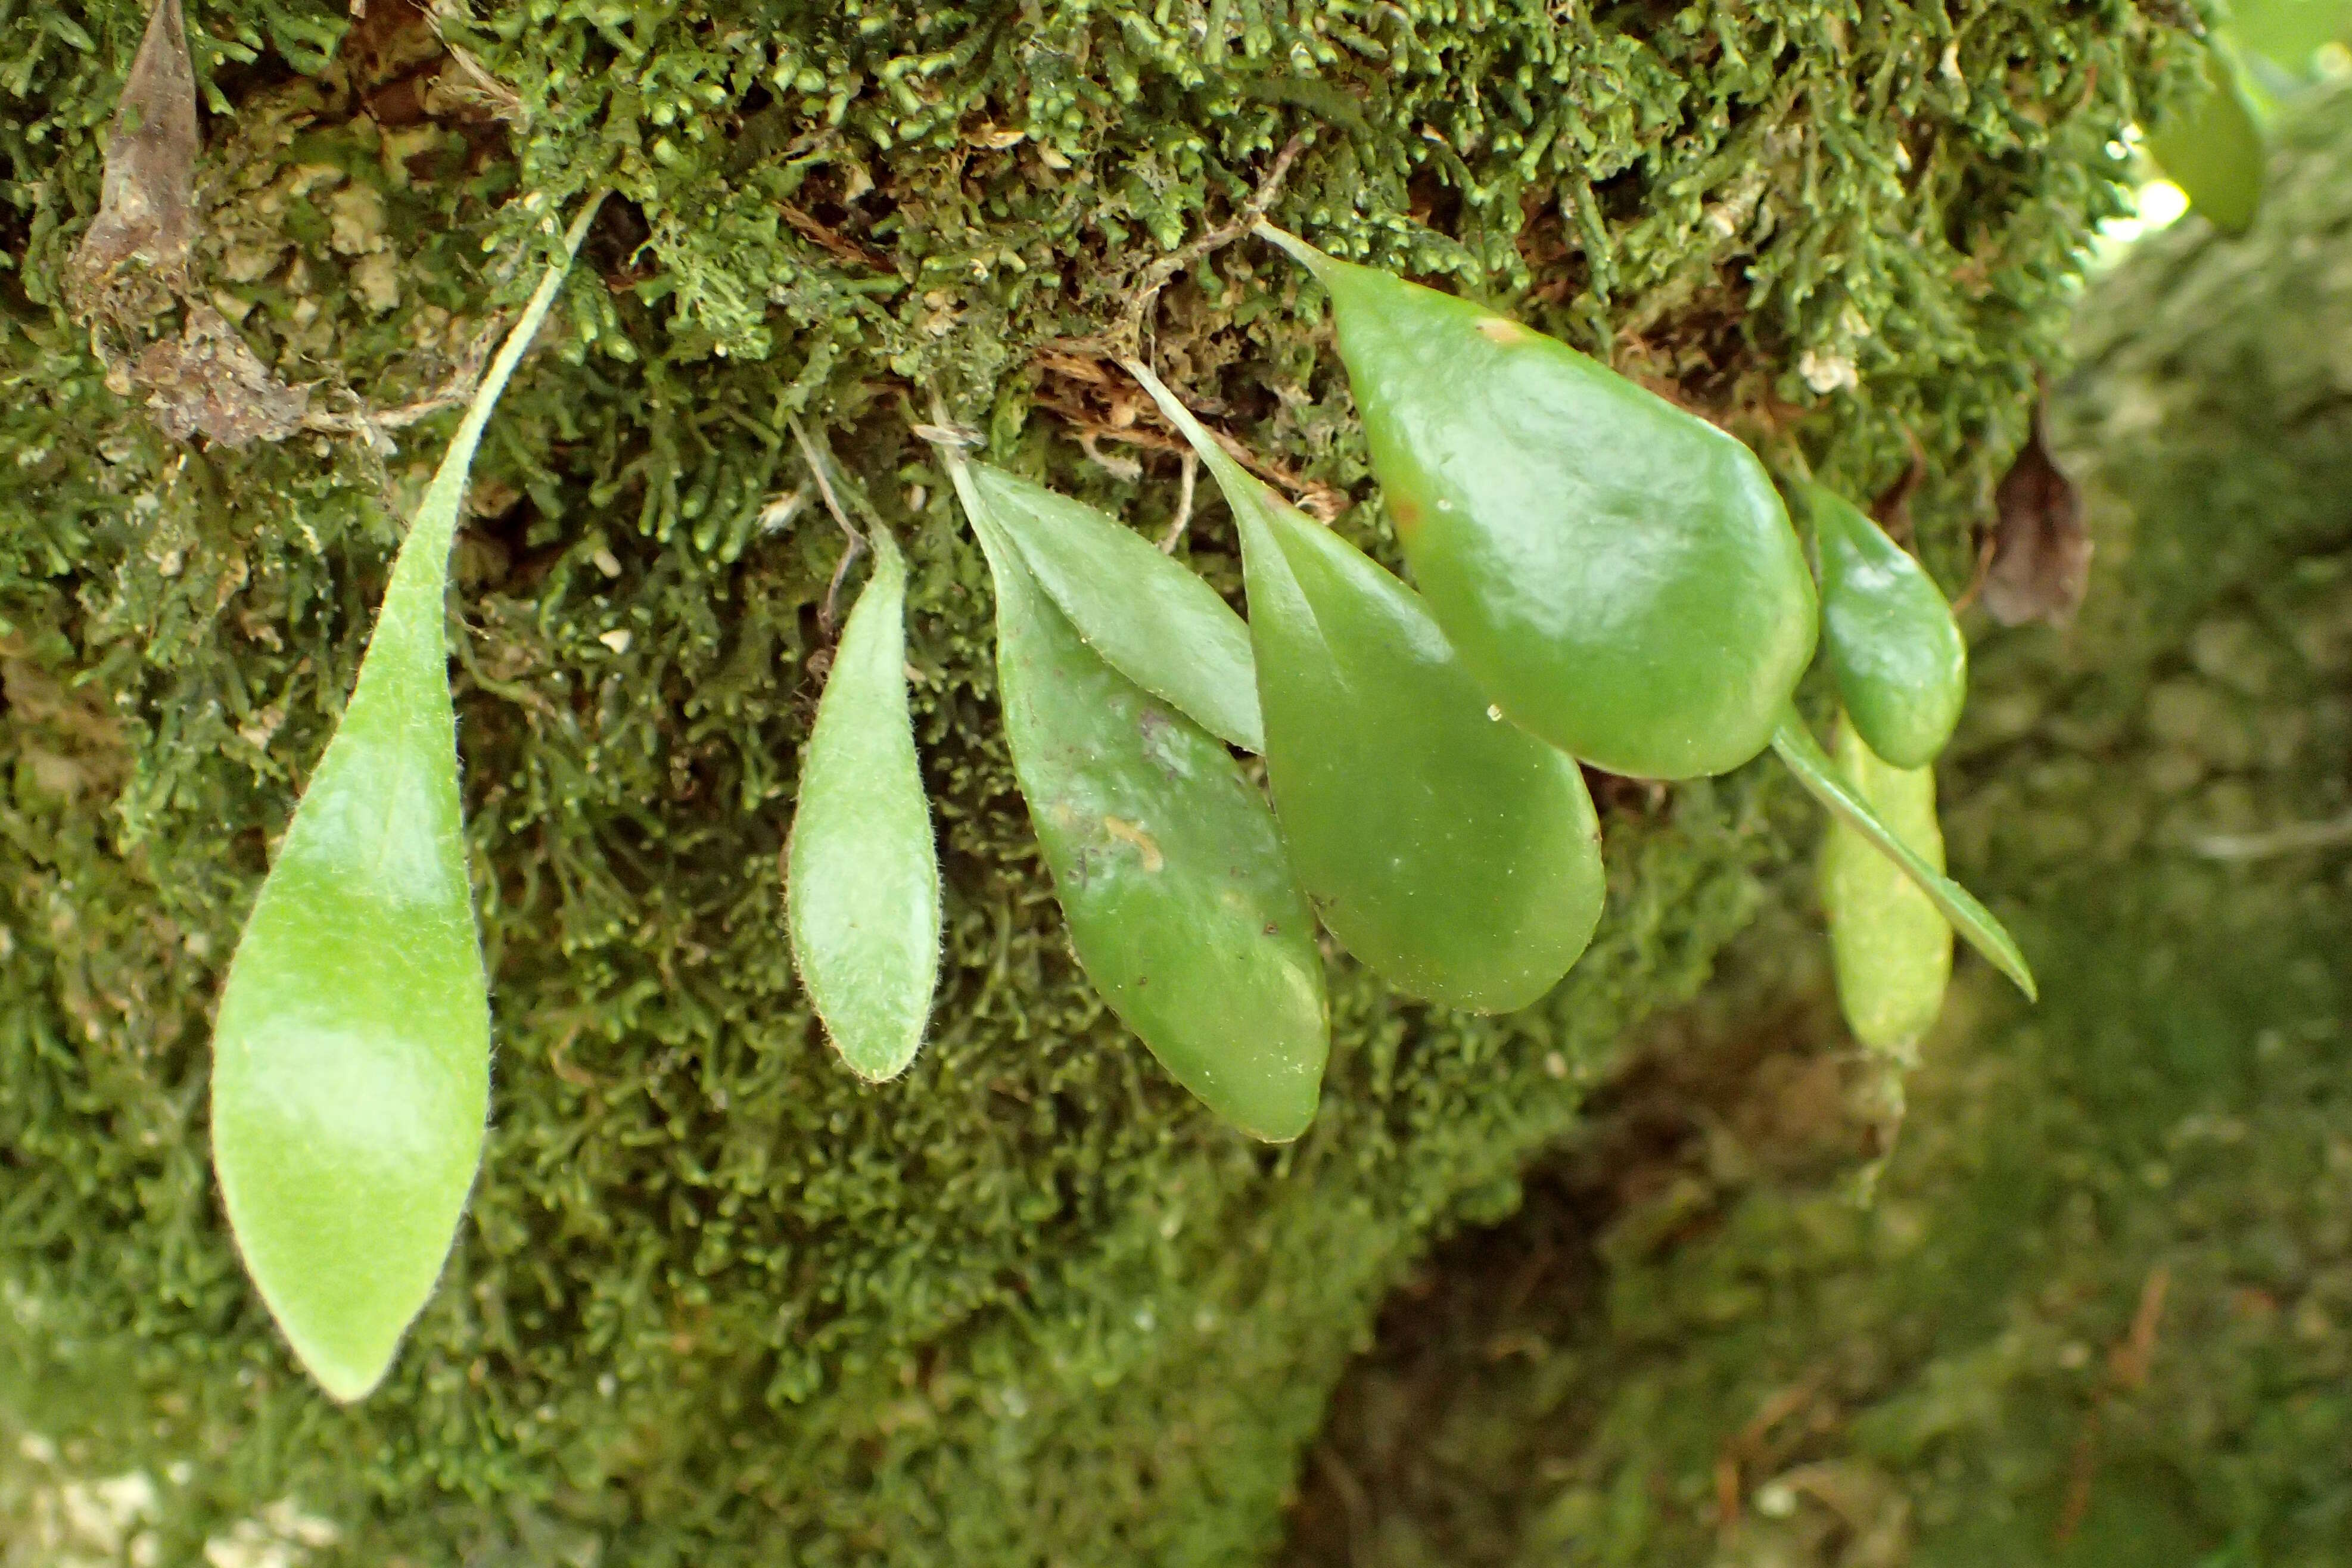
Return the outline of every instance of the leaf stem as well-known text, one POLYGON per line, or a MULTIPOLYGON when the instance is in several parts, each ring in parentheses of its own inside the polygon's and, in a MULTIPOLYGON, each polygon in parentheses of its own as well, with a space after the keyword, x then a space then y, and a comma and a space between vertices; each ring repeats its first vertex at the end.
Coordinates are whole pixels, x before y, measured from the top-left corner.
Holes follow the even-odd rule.
POLYGON ((791 415, 786 420, 807 464, 828 511, 850 542, 832 576, 819 616, 823 633, 829 640, 835 634, 838 596, 851 565, 866 546, 866 537, 849 521, 828 476, 826 462, 797 415, 791 415))
POLYGON ((1845 783, 1792 704, 1785 711, 1771 742, 1774 752, 1817 802, 1885 855, 1920 888, 1958 931, 2032 1000, 2038 1000, 2038 988, 2020 948, 1994 915, 1963 888, 1933 868, 1881 821, 1865 802, 1845 783))

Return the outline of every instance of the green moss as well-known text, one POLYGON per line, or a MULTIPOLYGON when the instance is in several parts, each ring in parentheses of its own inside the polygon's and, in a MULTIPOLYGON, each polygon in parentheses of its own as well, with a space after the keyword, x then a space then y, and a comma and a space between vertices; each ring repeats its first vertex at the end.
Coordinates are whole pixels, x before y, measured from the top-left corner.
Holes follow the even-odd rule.
POLYGON ((2292 127, 2253 235, 2232 242, 2191 218, 2095 286, 2053 420, 2099 540, 2091 595, 2075 628, 2000 633, 1977 647, 1977 700, 1950 756, 1953 858, 2009 914, 2043 981, 2043 1004, 2029 1010, 1973 964, 1911 1088, 1910 1117, 1871 1207, 1852 1201, 1873 1108, 1836 1020, 1793 916, 1743 936, 1709 998, 1664 1033, 1589 1146, 1530 1180, 1540 1196, 1505 1229, 1441 1254, 1346 1388, 1319 1473, 1345 1477, 1366 1502, 1319 1486, 1293 1562, 1964 1568, 2020 1562, 2129 1568, 2344 1562, 2352 1540, 2343 1457, 2352 1437, 2352 1100, 2344 1068, 2352 1020, 2352 890, 2343 851, 2352 666, 2352 428, 2336 370, 2348 322, 2342 288, 2307 263, 2352 217, 2352 97, 2337 94, 2292 127), (2333 824, 2333 844, 2263 836, 2333 824))
MULTIPOLYGON (((2178 40, 2135 7, 1996 4, 1969 17, 1811 4, 1612 10, 1455 3, 687 6, 558 1, 437 17, 445 38, 520 104, 509 130, 457 58, 442 60, 436 116, 391 126, 402 60, 441 57, 403 8, 253 0, 193 5, 210 204, 194 275, 260 355, 323 409, 394 408, 440 388, 534 267, 541 218, 604 183, 618 189, 551 333, 488 435, 452 600, 467 789, 499 1043, 488 1163, 450 1272, 382 1394, 354 1413, 328 1408, 285 1360, 221 1228, 205 1154, 205 1018, 246 907, 351 679, 398 526, 446 433, 446 416, 408 427, 391 451, 322 435, 237 452, 167 444, 62 315, 53 279, 95 204, 100 132, 144 14, 127 0, 11 16, 0 86, 0 611, 13 787, 0 817, 0 1426, 61 1443, 55 1463, 0 1456, 27 1515, 59 1480, 143 1468, 163 1489, 151 1527, 168 1563, 289 1495, 344 1527, 313 1561, 547 1560, 594 1542, 614 1562, 1236 1561, 1265 1548, 1328 1384, 1417 1249, 1460 1218, 1508 1212, 1525 1156, 1566 1131, 1636 1018, 1692 994, 1790 847, 1760 775, 1611 799, 1612 901, 1599 944, 1550 1004, 1503 1021, 1405 1004, 1335 958, 1338 1047, 1322 1120, 1297 1147, 1269 1153, 1216 1128, 1104 1014, 1072 965, 995 727, 983 573, 906 416, 933 384, 1013 462, 1157 528, 1174 507, 1173 461, 1154 452, 1139 479, 1087 461, 1068 425, 1117 430, 1126 405, 1055 342, 1102 331, 1150 261, 1231 213, 1287 137, 1317 132, 1274 214, 1330 246, 1493 296, 1848 484, 1890 479, 1916 432, 1936 475, 1917 510, 1932 563, 1956 578, 1978 496, 2014 437, 2089 225, 2116 205, 2114 140, 2178 40), (950 928, 937 1037, 904 1081, 868 1090, 833 1065, 789 976, 775 866, 814 689, 815 609, 839 544, 814 507, 773 531, 761 505, 803 483, 781 427, 796 412, 826 428, 859 497, 909 541, 919 733, 941 831, 950 928)), ((1162 297, 1152 339, 1169 377, 1255 447, 1356 501, 1339 525, 1377 550, 1386 536, 1315 300, 1275 257, 1226 248, 1162 297)), ((1238 578, 1223 515, 1203 509, 1192 558, 1222 585, 1238 578)))

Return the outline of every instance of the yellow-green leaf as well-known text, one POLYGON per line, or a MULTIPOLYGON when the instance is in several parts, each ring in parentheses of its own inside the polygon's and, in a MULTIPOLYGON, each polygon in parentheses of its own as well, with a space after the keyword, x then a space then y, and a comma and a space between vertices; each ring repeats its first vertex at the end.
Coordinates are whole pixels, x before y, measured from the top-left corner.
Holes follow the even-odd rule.
MULTIPOLYGON (((1867 1047, 1901 1057, 1927 1031, 1940 1012, 1952 964, 1952 930, 1931 899, 1867 838, 1838 817, 1832 817, 1821 848, 1819 880, 1840 1003, 1856 1038, 1867 1047)), ((1932 768, 1901 769, 1876 756, 1847 717, 1840 717, 1832 763, 1849 787, 1927 865, 1941 872, 1945 862, 1932 768)))
POLYGON ((1802 785, 1824 807, 1890 860, 1924 892, 1951 926, 2032 999, 2037 995, 2035 983, 2021 951, 2000 922, 1976 899, 1926 859, 1888 826, 1843 776, 1791 706, 1773 736, 1773 749, 1802 785))
POLYGON ((936 984, 940 945, 940 879, 931 822, 911 731, 905 659, 903 557, 888 532, 877 527, 871 533, 877 563, 842 635, 802 763, 798 800, 788 853, 788 920, 796 967, 834 1045, 851 1069, 869 1080, 886 1080, 903 1071, 920 1047, 936 984))
POLYGON ((2240 235, 2250 229, 2259 208, 2264 179, 2264 143, 2259 123, 2229 58, 2215 47, 2205 62, 2208 90, 2199 100, 2168 118, 2149 137, 2147 148, 2163 172, 2189 195, 2192 207, 2226 234, 2240 235))
MULTIPOLYGON (((464 846, 445 632, 446 565, 469 464, 497 399, 542 321, 569 261, 549 269, 473 398, 403 543, 351 700, 305 791, 235 953, 215 1025, 211 1107, 214 1159, 230 1222, 248 1272, 301 1363, 336 1400, 357 1400, 376 1385, 440 1273, 478 1163, 488 1109, 489 1044, 487 991, 464 846)), ((589 216, 583 213, 567 239, 575 250, 589 216)))

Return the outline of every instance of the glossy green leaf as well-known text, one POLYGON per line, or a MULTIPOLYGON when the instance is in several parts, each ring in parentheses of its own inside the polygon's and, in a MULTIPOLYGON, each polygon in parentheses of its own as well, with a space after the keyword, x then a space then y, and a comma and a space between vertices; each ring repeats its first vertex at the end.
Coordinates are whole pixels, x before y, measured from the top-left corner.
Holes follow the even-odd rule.
POLYGON ((925 1032, 937 980, 941 935, 940 880, 930 814, 912 735, 905 661, 905 565, 889 533, 877 528, 871 534, 877 564, 842 634, 801 767, 799 795, 788 852, 788 919, 795 965, 834 1045, 851 1069, 870 1081, 894 1078, 912 1061, 925 1032))
MULTIPOLYGON (((1931 899, 1865 837, 1833 816, 1820 851, 1819 881, 1841 1006, 1857 1040, 1874 1049, 1905 1057, 1939 1016, 1952 965, 1952 930, 1931 899)), ((1935 777, 1931 768, 1901 769, 1876 755, 1847 718, 1840 717, 1833 765, 1850 790, 1927 865, 1941 872, 1945 849, 1937 816, 1935 777)))
POLYGON ((1446 1005, 1498 1013, 1530 1005, 1555 984, 1588 946, 1606 895, 1597 817, 1580 770, 1571 759, 1497 718, 1417 595, 1362 552, 1280 500, 1233 461, 1147 367, 1129 365, 1204 459, 1240 522, 1272 794, 1292 865, 1332 931, 1358 958, 1404 989, 1446 1005))
POLYGON ((1773 736, 1774 750, 1801 783, 1831 814, 1890 859, 1929 898, 1951 926, 2032 999, 2037 995, 2035 983, 2020 950, 2000 921, 1971 895, 1908 846, 1843 778, 1792 706, 1773 736))
POLYGON ((1507 716, 1558 748, 1616 773, 1669 780, 1727 772, 1759 753, 1813 651, 1817 618, 1811 578, 1779 495, 1757 458, 1737 440, 1555 341, 1469 302, 1328 257, 1277 230, 1263 229, 1313 271, 1332 298, 1339 341, 1377 473, 1418 589, 1465 664, 1507 716))
POLYGON ((2206 61, 2207 92, 2164 121, 2147 140, 2147 149, 2165 174, 2189 195, 2192 208, 2225 233, 2238 236, 2249 230, 2258 211, 2263 188, 2265 151, 2260 124, 2226 53, 2216 46, 2206 61))
POLYGON ((1925 768, 1942 751, 1959 718, 1966 694, 1967 647, 1940 590, 1915 559, 1889 538, 1877 523, 1832 491, 1808 485, 1801 493, 1814 530, 1820 557, 1822 638, 1842 700, 1860 734, 1879 756, 1901 768, 1925 768))
MULTIPOLYGON (((298 807, 233 959, 215 1023, 211 1100, 214 1158, 229 1218, 248 1271, 302 1363, 332 1397, 354 1401, 377 1384, 442 1268, 478 1163, 488 1109, 489 1036, 486 983, 466 863, 445 630, 446 568, 470 462, 497 399, 544 317, 565 268, 551 268, 477 392, 403 543, 352 696, 298 807)), ((583 214, 568 238, 575 249, 588 217, 583 214)))
POLYGON ((1274 1142, 1297 1138, 1316 1113, 1328 1044, 1328 1005, 1311 914, 1286 860, 1270 811, 1223 744, 1099 658, 1035 581, 1010 533, 978 492, 965 464, 950 454, 950 471, 989 560, 996 584, 999 692, 1012 756, 1080 963, 1104 999, 1179 1082, 1243 1131, 1274 1142))
POLYGON ((994 519, 1020 548, 1025 566, 1086 641, 1115 668, 1223 740, 1255 753, 1265 749, 1249 633, 1244 622, 1204 581, 1110 516, 987 464, 969 463, 972 483, 994 519))

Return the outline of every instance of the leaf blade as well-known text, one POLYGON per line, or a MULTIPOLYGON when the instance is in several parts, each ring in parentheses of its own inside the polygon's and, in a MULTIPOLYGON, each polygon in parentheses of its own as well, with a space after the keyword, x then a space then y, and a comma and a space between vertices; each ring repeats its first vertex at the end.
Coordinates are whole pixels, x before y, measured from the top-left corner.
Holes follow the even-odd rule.
POLYGON ((2227 235, 2241 236, 2250 231, 2261 205, 2265 178, 2265 149, 2262 130, 2231 58, 2220 46, 2209 46, 2206 94, 2164 122, 2148 139, 2147 148, 2163 172, 2189 195, 2192 207, 2227 235))
POLYGON ((905 664, 905 563, 893 539, 878 526, 871 534, 877 563, 844 629, 802 764, 799 795, 787 855, 788 925, 796 967, 836 1051, 857 1076, 877 1083, 903 1073, 919 1049, 936 989, 940 951, 940 887, 933 828, 912 732, 905 664))
POLYGON ((356 1401, 377 1385, 442 1270, 478 1164, 488 1109, 489 1026, 487 988, 467 863, 446 642, 446 568, 467 470, 495 403, 544 318, 596 204, 580 216, 469 405, 403 543, 350 702, 306 789, 234 955, 215 1024, 211 1096, 213 1157, 229 1219, 248 1272, 304 1367, 337 1401, 356 1401))
POLYGON ((1303 1133, 1316 1111, 1328 1045, 1328 1005, 1310 910, 1290 876, 1270 812, 1221 742, 1129 679, 1089 647, 1031 574, 1012 538, 993 519, 959 458, 949 455, 950 472, 987 556, 997 585, 999 696, 1013 761, 1079 963, 1105 1001, 1180 1083, 1223 1119, 1265 1142, 1286 1142, 1303 1133))
POLYGON ((1146 366, 1129 367, 1203 458, 1241 523, 1270 780, 1286 846, 1325 923, 1358 958, 1404 989, 1444 1004, 1487 1012, 1512 1011, 1536 1001, 1564 975, 1588 946, 1606 898, 1597 816, 1574 761, 1498 718, 1416 594, 1349 543, 1290 509, 1235 464, 1146 366))
POLYGON ((1924 768, 1940 752, 1958 721, 1966 696, 1967 647, 1941 591, 1912 555, 1850 502, 1821 486, 1802 486, 1799 496, 1813 524, 1821 565, 1822 639, 1846 713, 1874 752, 1902 769, 1924 768))
POLYGON ((1416 587, 1467 668, 1510 720, 1566 752, 1625 776, 1675 780, 1726 773, 1758 755, 1813 654, 1818 617, 1812 580, 1782 501, 1759 459, 1741 441, 1562 343, 1462 299, 1325 255, 1265 226, 1323 285, 1372 464, 1416 587))
POLYGON ((1177 707, 1213 734, 1252 753, 1263 752, 1264 741, 1249 633, 1240 616, 1198 575, 1101 511, 989 465, 969 462, 972 481, 996 522, 1019 547, 1031 574, 1096 652, 1136 684, 1177 707))
POLYGON ((1966 889, 1933 868, 1893 832, 1843 779, 1801 718, 1791 707, 1774 734, 1771 745, 1783 763, 1820 804, 1900 868, 1933 902, 1956 931, 2033 1001, 2039 992, 2022 953, 2000 922, 1966 889))
MULTIPOLYGON (((1952 928, 1930 898, 1857 830, 1833 816, 1820 850, 1818 878, 1841 1007, 1857 1041, 1874 1050, 1903 1059, 1939 1016, 1952 963, 1952 928)), ((1857 795, 1933 869, 1944 870, 1944 847, 1937 814, 1933 769, 1898 767, 1874 754, 1848 716, 1841 715, 1832 763, 1857 795)))

